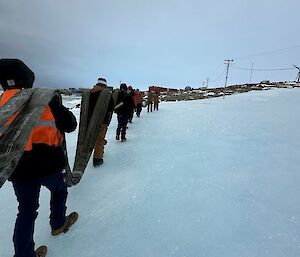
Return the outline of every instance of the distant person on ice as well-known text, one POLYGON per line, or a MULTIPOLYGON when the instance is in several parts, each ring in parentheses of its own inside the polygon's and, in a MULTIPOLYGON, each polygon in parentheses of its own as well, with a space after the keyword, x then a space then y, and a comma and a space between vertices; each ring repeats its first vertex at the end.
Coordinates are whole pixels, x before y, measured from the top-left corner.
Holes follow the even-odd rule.
POLYGON ((131 87, 133 86, 128 86, 127 93, 131 96, 133 103, 133 108, 131 108, 131 110, 129 118, 129 123, 132 123, 133 118, 134 114, 134 110, 136 109, 136 103, 137 105, 136 101, 135 90, 131 87))
POLYGON ((121 140, 122 142, 126 141, 126 130, 128 121, 133 108, 134 108, 134 104, 132 99, 130 95, 128 94, 127 89, 127 85, 123 82, 120 86, 120 91, 119 91, 115 107, 115 112, 117 113, 118 125, 116 132, 116 140, 119 140, 121 134, 121 140))
POLYGON ((140 89, 136 89, 135 93, 136 99, 136 113, 137 117, 141 117, 140 116, 142 110, 143 96, 143 94, 138 90, 140 89))
POLYGON ((148 93, 147 106, 147 112, 151 111, 152 113, 153 103, 153 94, 149 89, 148 93))
POLYGON ((159 100, 159 91, 155 91, 155 92, 152 97, 154 104, 154 110, 157 110, 158 112, 159 100))
MULTIPOLYGON (((106 113, 103 123, 100 128, 100 129, 96 142, 94 149, 93 159, 93 163, 94 167, 96 167, 100 166, 103 162, 104 148, 104 144, 105 146, 107 142, 105 138, 106 133, 111 120, 112 115, 114 108, 114 103, 112 98, 111 96, 110 100, 106 113)), ((103 90, 107 87, 107 83, 106 79, 102 78, 99 78, 97 83, 91 91, 90 96, 89 105, 89 109, 90 111, 88 115, 88 120, 90 120, 92 115, 92 111, 93 111, 96 105, 98 98, 103 90)))
MULTIPOLYGON (((38 214, 37 210, 39 207, 39 194, 42 185, 48 188, 51 193, 50 212, 50 225, 52 230, 51 234, 54 236, 66 231, 78 219, 78 215, 75 211, 66 217, 67 186, 62 172, 66 165, 66 159, 62 144, 63 142, 64 132, 71 132, 75 130, 77 125, 76 118, 67 108, 63 106, 61 98, 56 96, 52 100, 41 115, 36 126, 33 130, 28 141, 24 152, 16 168, 13 172, 9 179, 12 183, 19 204, 13 239, 15 251, 15 257, 22 257, 45 256, 47 251, 47 246, 41 246, 35 252, 33 239, 34 231, 34 225, 38 214)), ((15 59, 2 59, 0 62, 0 83, 5 90, 0 101, 0 107, 4 105, 7 101, 23 88, 31 88, 34 81, 34 74, 22 61, 15 59)), ((14 118, 13 116, 8 122, 9 125, 14 118)))

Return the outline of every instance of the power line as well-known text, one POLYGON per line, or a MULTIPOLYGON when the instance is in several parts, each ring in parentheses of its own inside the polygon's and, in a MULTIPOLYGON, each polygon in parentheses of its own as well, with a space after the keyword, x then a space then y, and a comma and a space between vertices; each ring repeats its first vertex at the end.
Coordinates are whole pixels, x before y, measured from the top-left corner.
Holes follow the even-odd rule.
POLYGON ((211 77, 213 74, 214 73, 219 70, 219 68, 224 64, 220 63, 214 71, 213 73, 212 71, 208 77, 211 77))
POLYGON ((226 70, 226 68, 222 71, 223 72, 219 74, 216 78, 216 79, 210 81, 213 82, 219 81, 219 80, 221 77, 222 76, 225 74, 226 70))
POLYGON ((277 71, 288 70, 292 70, 296 68, 280 68, 264 69, 255 69, 242 67, 232 66, 231 67, 235 69, 245 70, 260 71, 277 71))
MULTIPOLYGON (((288 47, 277 49, 269 51, 262 52, 250 55, 239 57, 238 57, 233 60, 240 60, 256 56, 265 55, 266 55, 282 51, 290 49, 299 48, 300 48, 300 44, 298 45, 296 45, 288 47)), ((268 69, 253 69, 253 65, 251 68, 240 67, 234 66, 230 66, 233 68, 243 70, 249 70, 251 71, 250 78, 250 82, 251 80, 253 71, 276 71, 291 70, 295 68, 286 68, 268 69)), ((225 73, 226 69, 224 70, 223 70, 221 74, 216 77, 216 79, 211 80, 211 82, 215 82, 225 73)), ((218 66, 218 67, 219 68, 221 65, 218 66)), ((210 75, 209 77, 211 77, 210 75)))
POLYGON ((290 49, 299 48, 300 46, 300 45, 295 45, 293 46, 279 49, 263 52, 262 52, 250 55, 239 57, 238 57, 233 60, 239 60, 248 58, 256 56, 265 55, 266 55, 282 51, 290 49))

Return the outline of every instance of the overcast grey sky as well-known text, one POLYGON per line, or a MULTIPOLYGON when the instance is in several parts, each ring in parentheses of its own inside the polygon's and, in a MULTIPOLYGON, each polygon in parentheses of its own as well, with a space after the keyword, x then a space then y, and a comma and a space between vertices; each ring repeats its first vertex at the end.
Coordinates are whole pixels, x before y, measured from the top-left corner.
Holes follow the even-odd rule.
MULTIPOLYGON (((110 85, 118 86, 120 80, 139 88, 144 89, 153 84, 170 87, 182 88, 186 86, 199 87, 209 77, 211 86, 223 86, 225 79, 225 68, 224 59, 236 59, 233 66, 250 68, 253 62, 255 69, 288 68, 295 64, 300 66, 300 25, 299 18, 300 0, 213 0, 209 1, 193 0, 153 0, 149 1, 127 0, 111 0, 107 1, 97 0, 82 1, 70 0, 59 1, 49 0, 0 0, 0 58, 20 58, 36 73, 36 85, 51 87, 91 87, 99 76, 106 77, 110 85), (288 48, 267 54, 266 52, 284 48, 288 48), (249 55, 255 55, 251 57, 238 59, 249 55), (265 53, 261 55, 254 54, 265 53)), ((286 70, 284 71, 254 71, 252 81, 259 81, 264 79, 277 80, 295 80, 298 70, 286 70)), ((250 70, 240 70, 231 68, 228 84, 249 82, 250 70)))

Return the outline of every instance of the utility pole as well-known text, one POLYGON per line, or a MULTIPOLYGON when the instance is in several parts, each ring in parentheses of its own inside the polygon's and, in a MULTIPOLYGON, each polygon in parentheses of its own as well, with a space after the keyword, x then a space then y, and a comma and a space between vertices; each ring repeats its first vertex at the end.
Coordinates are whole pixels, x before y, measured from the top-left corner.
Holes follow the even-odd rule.
POLYGON ((209 79, 208 77, 206 81, 207 81, 206 87, 207 86, 208 89, 208 85, 209 79))
POLYGON ((228 60, 230 59, 226 60, 225 59, 225 64, 227 64, 226 76, 224 90, 223 100, 225 97, 225 90, 227 85, 228 75, 230 63, 234 62, 232 61, 234 60, 228 60))
POLYGON ((298 68, 298 73, 296 78, 296 82, 299 83, 300 81, 300 68, 295 65, 293 65, 297 70, 298 68))
POLYGON ((250 75, 250 78, 249 83, 251 83, 252 76, 254 63, 252 63, 250 75))

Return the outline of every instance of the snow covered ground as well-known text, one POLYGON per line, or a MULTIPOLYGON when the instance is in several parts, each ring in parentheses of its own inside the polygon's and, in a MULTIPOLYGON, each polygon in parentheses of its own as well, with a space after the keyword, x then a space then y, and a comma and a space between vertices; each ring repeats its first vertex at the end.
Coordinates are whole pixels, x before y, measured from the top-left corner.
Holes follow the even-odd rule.
MULTIPOLYGON (((161 103, 159 112, 146 113, 144 108, 140 118, 135 118, 129 126, 126 143, 116 142, 115 137, 116 119, 115 115, 109 128, 103 166, 97 169, 90 163, 80 184, 69 190, 68 211, 77 210, 80 215, 79 221, 72 227, 68 233, 57 237, 51 237, 48 223, 49 209, 49 193, 46 189, 41 191, 39 215, 36 224, 35 235, 36 245, 46 244, 49 248, 48 257, 165 257, 169 256, 184 257, 293 257, 300 256, 300 108, 299 104, 300 89, 274 89, 274 90, 254 92, 198 101, 166 103, 161 103)), ((17 209, 17 203, 10 183, 6 183, 0 190, 0 257, 9 257, 13 255, 12 235, 17 209)), ((68 147, 72 161, 76 145, 76 133, 68 135, 68 147)), ((67 106, 74 106, 78 99, 65 99, 67 106)), ((79 116, 79 109, 73 109, 75 114, 79 116)))

